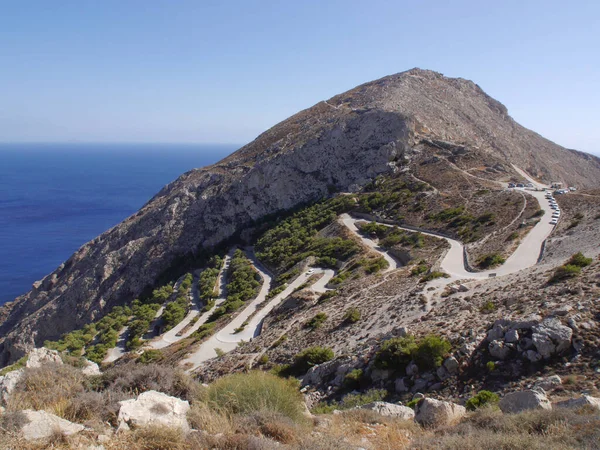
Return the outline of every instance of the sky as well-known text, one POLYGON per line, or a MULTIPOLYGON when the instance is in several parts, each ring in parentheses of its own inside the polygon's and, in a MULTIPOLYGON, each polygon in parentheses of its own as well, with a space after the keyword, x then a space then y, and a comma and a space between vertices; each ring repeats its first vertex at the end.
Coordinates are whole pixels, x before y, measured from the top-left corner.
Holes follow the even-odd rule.
POLYGON ((566 147, 600 154, 600 88, 600 1, 456 1, 305 0, 301 1, 81 0, 0 0, 0 142, 155 142, 244 143, 294 113, 362 83, 415 67, 436 70, 448 76, 469 78, 507 106, 510 114, 521 124, 566 147))

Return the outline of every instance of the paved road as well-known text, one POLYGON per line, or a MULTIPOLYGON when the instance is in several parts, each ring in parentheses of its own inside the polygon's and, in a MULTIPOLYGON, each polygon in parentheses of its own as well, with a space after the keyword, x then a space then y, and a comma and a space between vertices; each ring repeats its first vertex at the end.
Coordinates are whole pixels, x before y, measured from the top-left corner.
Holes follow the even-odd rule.
POLYGON ((378 252, 382 256, 383 256, 388 263, 388 267, 381 273, 386 273, 396 269, 399 267, 398 262, 384 249, 380 247, 378 243, 366 237, 361 234, 356 226, 356 222, 359 221, 346 214, 342 214, 338 220, 357 236, 361 239, 364 244, 378 252))
POLYGON ((221 330, 206 341, 191 355, 181 362, 182 366, 191 364, 187 371, 192 371, 198 367, 204 362, 217 356, 217 348, 226 353, 232 351, 243 341, 248 341, 260 334, 261 326, 264 319, 271 311, 295 290, 307 281, 312 275, 322 273, 324 275, 313 286, 315 291, 322 292, 328 290, 324 287, 335 274, 333 270, 314 269, 313 273, 304 272, 288 285, 286 289, 271 299, 261 307, 263 303, 267 301, 267 297, 272 278, 253 254, 247 254, 249 258, 264 280, 257 297, 253 300, 231 321, 221 330), (245 321, 248 321, 243 330, 236 333, 236 329, 240 328, 245 321))
MULTIPOLYGON (((545 212, 541 219, 523 239, 517 248, 504 264, 498 268, 481 272, 470 272, 465 269, 464 254, 464 247, 462 243, 450 238, 444 238, 451 246, 441 263, 441 268, 455 279, 482 279, 489 278, 491 273, 497 276, 508 275, 530 267, 537 263, 543 242, 555 228, 550 223, 552 209, 543 191, 522 191, 536 198, 545 212)), ((360 219, 355 219, 344 213, 341 217, 342 223, 359 236, 365 244, 381 253, 388 261, 393 260, 383 249, 379 248, 375 242, 359 234, 355 223, 360 219)), ((424 231, 423 234, 441 238, 438 235, 424 231)), ((413 230, 399 226, 400 229, 415 232, 413 230)))
POLYGON ((117 345, 109 350, 108 351, 103 363, 110 363, 115 361, 125 354, 127 352, 126 345, 128 334, 128 327, 125 327, 120 330, 117 345))

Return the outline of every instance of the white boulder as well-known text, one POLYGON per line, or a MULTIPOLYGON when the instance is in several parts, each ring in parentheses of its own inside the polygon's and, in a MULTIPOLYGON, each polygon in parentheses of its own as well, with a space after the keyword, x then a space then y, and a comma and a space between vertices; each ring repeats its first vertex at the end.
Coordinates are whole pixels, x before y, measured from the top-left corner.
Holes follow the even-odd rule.
POLYGON ((28 358, 26 364, 26 368, 38 368, 45 364, 53 363, 56 364, 64 364, 60 356, 60 355, 57 351, 48 349, 44 347, 39 348, 35 348, 28 354, 28 358))
POLYGON ((596 409, 600 411, 600 398, 592 397, 587 395, 583 395, 578 398, 574 398, 563 401, 558 402, 554 404, 555 407, 560 408, 575 409, 579 409, 585 407, 591 407, 596 409))
POLYGON ((463 406, 452 403, 428 398, 424 398, 416 405, 415 412, 415 421, 423 426, 432 427, 450 425, 459 421, 462 417, 466 415, 466 410, 463 406))
POLYGON ((101 372, 99 367, 97 363, 90 361, 86 359, 85 361, 85 365, 82 370, 82 373, 87 376, 94 376, 101 375, 101 372))
POLYGON ((500 400, 499 405, 500 409, 505 413, 518 413, 527 410, 543 409, 547 410, 551 410, 552 406, 545 393, 542 389, 537 390, 530 390, 514 392, 507 395, 500 400))
POLYGON ((383 416, 388 417, 392 417, 399 418, 405 420, 411 420, 415 417, 415 413, 413 409, 409 407, 381 401, 376 401, 364 405, 359 408, 374 411, 383 416))
POLYGON ((545 359, 550 357, 554 354, 558 354, 570 348, 573 333, 572 329, 562 324, 559 319, 553 317, 545 319, 540 323, 532 327, 532 337, 533 343, 540 355, 545 359))
POLYGON ((25 410, 21 412, 29 422, 21 427, 21 432, 26 440, 32 440, 48 438, 58 432, 67 436, 83 431, 85 427, 82 425, 74 423, 44 411, 25 410))
POLYGON ((0 405, 5 405, 7 404, 11 394, 14 390, 17 384, 23 375, 25 369, 18 369, 10 372, 3 376, 0 376, 0 405))
POLYGON ((557 387, 562 385, 562 380, 559 375, 553 375, 548 377, 537 380, 534 385, 534 389, 539 388, 543 389, 547 391, 551 390, 557 387))
POLYGON ((186 415, 190 408, 189 402, 156 391, 148 391, 141 394, 135 399, 127 400, 119 402, 121 406, 119 412, 117 420, 120 430, 130 426, 135 427, 153 425, 161 425, 175 428, 179 428, 186 432, 190 430, 186 415))

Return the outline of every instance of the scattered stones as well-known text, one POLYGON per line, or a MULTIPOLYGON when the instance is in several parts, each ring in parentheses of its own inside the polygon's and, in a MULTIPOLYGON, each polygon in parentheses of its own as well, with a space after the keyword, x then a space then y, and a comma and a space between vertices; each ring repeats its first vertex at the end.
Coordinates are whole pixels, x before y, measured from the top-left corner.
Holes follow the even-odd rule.
POLYGON ((409 407, 386 402, 377 401, 364 405, 359 409, 364 409, 374 411, 383 416, 388 417, 392 417, 399 418, 405 420, 411 420, 414 418, 415 414, 414 410, 409 407))
POLYGON ((555 353, 561 353, 568 349, 571 345, 571 341, 573 332, 571 328, 565 326, 556 318, 547 318, 538 325, 532 327, 533 332, 532 337, 533 343, 540 354, 544 358, 548 358, 555 353))
POLYGON ((395 390, 398 394, 399 393, 407 392, 409 389, 406 384, 404 378, 397 378, 395 382, 395 390))
POLYGON ((562 381, 559 375, 553 375, 546 378, 540 379, 534 384, 534 389, 539 388, 543 389, 547 391, 551 390, 557 387, 562 385, 562 381))
POLYGON ((415 412, 415 421, 423 426, 430 427, 444 426, 453 424, 459 421, 466 413, 465 407, 452 403, 428 398, 424 398, 416 405, 415 412))
POLYGON ((132 426, 156 425, 157 424, 181 429, 186 432, 190 429, 186 416, 190 406, 188 402, 156 391, 148 391, 141 394, 135 399, 127 400, 119 402, 121 406, 119 412, 117 421, 120 429, 132 426))
POLYGON ((518 413, 527 410, 544 409, 549 410, 553 408, 544 391, 540 389, 541 390, 530 390, 514 392, 508 394, 500 400, 499 405, 500 409, 505 413, 518 413))
POLYGON ((516 343, 519 339, 519 334, 517 330, 510 330, 505 334, 504 338, 505 342, 510 343, 516 343))
POLYGON ((32 441, 32 440, 48 438, 52 436, 57 432, 67 436, 83 431, 85 427, 79 424, 76 424, 44 411, 24 410, 22 413, 26 422, 21 428, 21 433, 26 440, 32 441))

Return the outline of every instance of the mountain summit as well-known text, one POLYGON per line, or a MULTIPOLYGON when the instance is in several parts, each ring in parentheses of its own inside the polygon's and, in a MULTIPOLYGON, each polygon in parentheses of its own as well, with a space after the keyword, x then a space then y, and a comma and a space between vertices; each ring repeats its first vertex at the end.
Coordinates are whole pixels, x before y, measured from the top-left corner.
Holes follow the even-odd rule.
POLYGON ((417 178, 425 165, 440 173, 455 169, 480 179, 503 180, 521 176, 515 165, 541 182, 563 182, 580 187, 597 187, 600 179, 600 160, 590 155, 561 147, 516 123, 502 104, 490 97, 472 81, 446 77, 433 71, 414 69, 367 83, 315 105, 281 122, 217 164, 188 172, 164 188, 138 212, 83 246, 63 264, 33 287, 31 291, 5 306, 0 313, 0 367, 17 359, 30 349, 103 316, 115 306, 125 304, 155 286, 163 275, 203 256, 228 240, 246 238, 252 227, 267 217, 343 192, 356 192, 381 175, 403 172, 417 178))

